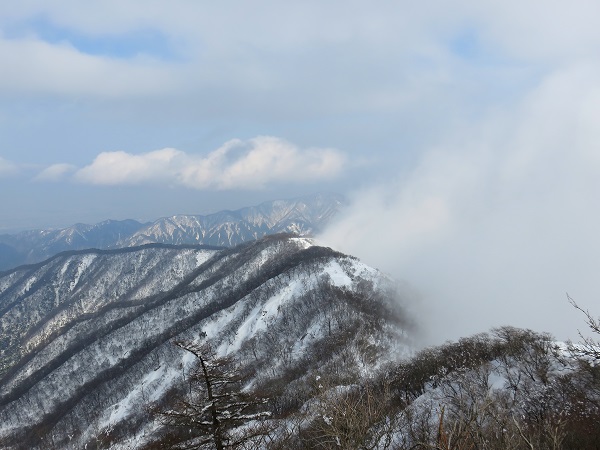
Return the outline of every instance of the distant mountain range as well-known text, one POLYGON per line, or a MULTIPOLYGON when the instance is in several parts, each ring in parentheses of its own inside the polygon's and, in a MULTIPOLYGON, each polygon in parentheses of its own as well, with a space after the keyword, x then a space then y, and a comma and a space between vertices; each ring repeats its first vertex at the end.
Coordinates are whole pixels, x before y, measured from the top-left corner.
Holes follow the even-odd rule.
POLYGON ((200 244, 216 246, 229 247, 260 238, 266 235, 280 233, 294 233, 300 235, 309 235, 321 229, 331 218, 337 214, 344 203, 344 199, 341 195, 320 193, 313 195, 287 200, 268 201, 256 206, 247 207, 233 211, 223 211, 208 215, 179 215, 161 218, 151 223, 143 223, 133 220, 108 220, 94 225, 78 224, 62 229, 24 231, 20 233, 0 235, 0 272, 20 265, 40 262, 62 251, 79 250, 91 248, 103 249, 122 248, 151 243, 178 244, 200 244))

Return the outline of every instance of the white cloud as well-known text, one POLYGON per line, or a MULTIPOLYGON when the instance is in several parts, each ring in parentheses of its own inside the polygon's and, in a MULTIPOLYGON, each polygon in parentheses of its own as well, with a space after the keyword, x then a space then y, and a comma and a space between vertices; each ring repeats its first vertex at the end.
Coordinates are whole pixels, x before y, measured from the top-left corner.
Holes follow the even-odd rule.
POLYGON ((332 178, 339 174, 345 162, 344 156, 338 151, 331 149, 302 149, 284 140, 274 137, 262 136, 251 139, 246 142, 235 140, 229 142, 206 157, 193 159, 188 167, 181 172, 181 182, 189 187, 226 189, 237 188, 261 188, 274 182, 285 182, 306 181, 332 178))
POLYGON ((523 100, 518 108, 486 117, 476 126, 470 125, 448 140, 445 147, 431 150, 409 176, 357 194, 352 209, 321 237, 327 244, 353 254, 411 284, 423 295, 423 307, 418 320, 426 326, 430 343, 487 330, 492 326, 511 325, 553 332, 560 338, 577 338, 577 328, 583 328, 581 318, 566 302, 565 291, 593 309, 599 290, 600 251, 598 198, 600 194, 600 133, 597 123, 600 88, 600 66, 585 64, 558 71, 545 78, 523 100))
MULTIPOLYGON (((376 6, 354 2, 347 8, 337 2, 309 1, 294 5, 267 0, 256 3, 233 2, 226 5, 184 1, 170 2, 109 1, 82 4, 63 0, 45 4, 32 1, 0 6, 0 25, 32 22, 29 36, 0 40, 0 57, 6 62, 0 87, 10 92, 51 93, 60 95, 119 96, 138 95, 157 96, 179 94, 187 98, 224 97, 228 93, 237 100, 265 92, 274 93, 271 108, 284 109, 314 106, 314 111, 333 110, 395 109, 405 106, 415 95, 414 85, 427 80, 428 87, 462 83, 465 69, 449 50, 450 42, 466 28, 473 30, 487 58, 518 65, 524 61, 555 65, 574 58, 592 58, 600 51, 600 32, 594 19, 600 15, 600 6, 593 1, 555 2, 474 2, 470 0, 416 4, 412 2, 378 2, 376 6), (133 32, 152 29, 162 35, 179 59, 170 61, 153 61, 147 58, 118 59, 85 54, 66 43, 49 43, 36 36, 35 17, 44 17, 55 27, 91 39, 118 38, 126 42, 133 32), (284 94, 296 102, 281 101, 284 94)), ((227 108, 235 112, 240 104, 233 99, 227 108)), ((208 110, 214 103, 204 101, 208 110)))
POLYGON ((173 179, 185 164, 185 153, 171 148, 167 148, 138 155, 134 155, 123 151, 109 152, 103 152, 96 157, 92 164, 77 171, 75 177, 78 181, 100 185, 132 185, 146 183, 166 182, 173 179))
POLYGON ((34 181, 60 181, 64 179, 68 174, 73 172, 77 169, 74 165, 63 163, 58 163, 45 168, 34 178, 34 181))
POLYGON ((302 149, 284 140, 275 137, 261 136, 246 141, 232 140, 205 156, 192 155, 173 149, 165 149, 137 155, 133 155, 122 151, 100 153, 92 163, 76 172, 75 177, 80 182, 102 185, 111 185, 157 183, 185 186, 198 189, 259 189, 273 183, 301 182, 322 179, 331 179, 340 173, 345 163, 344 155, 335 149, 302 149))
POLYGON ((98 98, 149 95, 171 93, 177 90, 178 81, 172 69, 158 62, 145 58, 122 60, 115 58, 85 54, 73 47, 68 43, 51 44, 34 37, 18 39, 5 39, 0 36, 0 58, 6 64, 0 81, 0 90, 14 95, 18 93, 25 94, 51 94, 65 96, 82 95, 98 98))
POLYGON ((592 0, 577 0, 568 4, 557 0, 546 1, 534 0, 526 3, 513 1, 507 2, 482 2, 469 5, 467 1, 463 6, 471 9, 471 14, 480 24, 480 28, 489 42, 501 47, 506 54, 529 63, 543 61, 556 63, 590 57, 594 59, 600 49, 600 31, 594 22, 600 13, 600 4, 592 0))

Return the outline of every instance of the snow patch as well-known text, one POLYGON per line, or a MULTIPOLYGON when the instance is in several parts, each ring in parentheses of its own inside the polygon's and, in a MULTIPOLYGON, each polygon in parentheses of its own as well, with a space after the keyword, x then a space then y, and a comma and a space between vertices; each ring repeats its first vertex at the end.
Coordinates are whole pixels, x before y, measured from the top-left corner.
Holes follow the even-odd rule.
POLYGON ((302 237, 294 237, 289 239, 290 242, 293 242, 297 244, 300 248, 305 249, 309 248, 315 245, 314 240, 310 238, 302 237))
POLYGON ((352 280, 341 266, 337 260, 333 260, 327 264, 324 268, 324 272, 328 274, 331 278, 332 284, 338 287, 350 287, 352 284, 352 280))
POLYGON ((93 254, 87 254, 82 257, 78 265, 74 278, 70 284, 70 291, 73 291, 79 282, 80 278, 85 271, 92 263, 96 259, 97 255, 93 254))
POLYGON ((114 404, 109 410, 110 414, 99 422, 99 429, 111 428, 133 413, 139 412, 140 405, 144 405, 157 400, 164 396, 165 392, 174 384, 176 380, 182 376, 182 372, 172 367, 166 367, 162 365, 156 369, 146 374, 142 380, 120 401, 114 404))
POLYGON ((24 287, 21 290, 19 295, 23 295, 27 293, 31 288, 36 281, 37 281, 37 277, 33 276, 34 277, 29 278, 26 283, 24 287))
POLYGON ((204 263, 212 257, 216 252, 214 251, 209 251, 203 250, 196 253, 196 267, 198 267, 204 263))

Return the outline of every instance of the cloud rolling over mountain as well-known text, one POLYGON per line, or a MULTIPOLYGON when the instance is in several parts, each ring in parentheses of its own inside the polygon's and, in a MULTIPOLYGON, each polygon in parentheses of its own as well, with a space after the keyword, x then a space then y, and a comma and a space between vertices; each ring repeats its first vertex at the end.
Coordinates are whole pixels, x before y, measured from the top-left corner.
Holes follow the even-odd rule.
POLYGON ((567 291, 581 302, 592 305, 598 289, 596 272, 600 245, 596 224, 600 221, 596 206, 600 185, 600 153, 596 151, 599 135, 596 127, 599 66, 585 64, 561 71, 543 80, 519 105, 516 111, 499 111, 482 119, 476 130, 470 126, 457 130, 453 139, 427 153, 415 169, 399 179, 356 193, 353 205, 322 237, 324 241, 352 253, 410 283, 423 295, 424 308, 423 317, 430 325, 430 339, 436 342, 506 324, 552 331, 562 338, 575 336, 581 320, 566 301, 567 291))

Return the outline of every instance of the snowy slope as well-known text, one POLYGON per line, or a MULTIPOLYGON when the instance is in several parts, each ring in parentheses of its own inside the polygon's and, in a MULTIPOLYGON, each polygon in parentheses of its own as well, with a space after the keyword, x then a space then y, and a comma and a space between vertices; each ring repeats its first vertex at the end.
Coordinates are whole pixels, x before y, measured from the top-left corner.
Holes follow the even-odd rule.
POLYGON ((0 437, 8 448, 83 448, 103 435, 114 446, 139 446, 157 436, 161 428, 148 414, 147 406, 160 401, 167 393, 184 385, 194 359, 171 342, 178 340, 212 344, 220 356, 235 355, 246 371, 253 374, 249 385, 263 389, 267 386, 279 396, 297 396, 295 389, 309 374, 334 372, 342 374, 353 371, 367 376, 408 349, 409 324, 397 300, 393 281, 355 259, 316 245, 309 239, 277 235, 231 249, 217 250, 198 247, 176 247, 160 245, 109 251, 92 251, 60 255, 38 266, 20 268, 0 277, 0 437))

